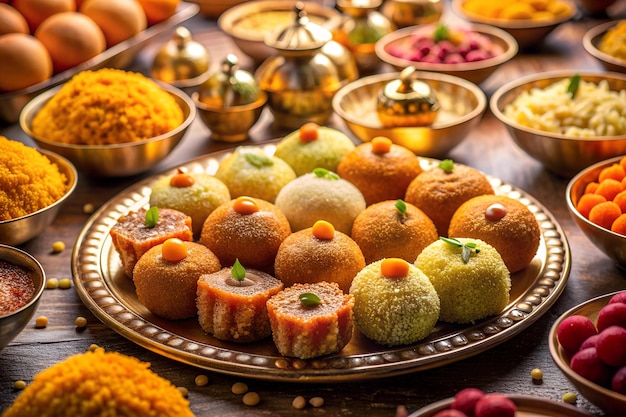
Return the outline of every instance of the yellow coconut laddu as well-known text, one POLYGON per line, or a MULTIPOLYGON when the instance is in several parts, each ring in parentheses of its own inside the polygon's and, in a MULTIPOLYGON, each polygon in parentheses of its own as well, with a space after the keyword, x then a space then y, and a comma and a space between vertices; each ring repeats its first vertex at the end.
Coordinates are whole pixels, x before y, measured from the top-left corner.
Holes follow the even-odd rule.
POLYGON ((75 355, 46 369, 35 376, 33 381, 16 399, 1 417, 56 417, 61 416, 84 417, 193 417, 188 402, 171 382, 161 377, 149 369, 150 364, 116 352, 105 352, 101 348, 94 351, 75 355))

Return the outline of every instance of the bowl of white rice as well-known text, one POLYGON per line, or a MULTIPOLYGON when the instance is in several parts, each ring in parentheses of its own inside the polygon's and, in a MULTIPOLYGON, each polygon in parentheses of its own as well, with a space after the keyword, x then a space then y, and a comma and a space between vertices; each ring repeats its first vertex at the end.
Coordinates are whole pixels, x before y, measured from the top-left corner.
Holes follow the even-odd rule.
POLYGON ((528 154, 543 164, 546 168, 559 176, 568 178, 594 163, 613 157, 626 154, 626 74, 607 72, 595 72, 567 70, 539 73, 523 77, 502 86, 494 92, 490 100, 490 110, 506 126, 509 133, 517 145, 528 154))

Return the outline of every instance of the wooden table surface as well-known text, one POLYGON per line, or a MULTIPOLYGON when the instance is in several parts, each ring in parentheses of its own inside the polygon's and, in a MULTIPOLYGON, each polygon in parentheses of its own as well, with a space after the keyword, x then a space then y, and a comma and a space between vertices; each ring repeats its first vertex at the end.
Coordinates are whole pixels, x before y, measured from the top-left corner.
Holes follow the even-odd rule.
MULTIPOLYGON (((570 308, 594 297, 626 288, 626 276, 578 230, 567 212, 564 195, 567 181, 550 173, 516 146, 501 123, 487 110, 479 127, 468 133, 467 139, 448 155, 456 161, 470 165, 520 188, 535 198, 551 212, 565 231, 571 249, 572 265, 566 288, 548 312, 521 333, 483 353, 437 368, 390 378, 340 383, 310 384, 276 382, 226 375, 189 366, 156 354, 126 339, 101 322, 84 306, 75 290, 45 290, 37 314, 49 317, 49 325, 43 329, 34 329, 34 319, 20 335, 0 353, 0 411, 8 407, 20 392, 13 389, 13 381, 20 380, 31 381, 35 374, 73 354, 85 352, 92 343, 150 362, 152 370, 179 386, 188 388, 191 408, 197 416, 241 416, 245 415, 302 416, 394 416, 400 404, 411 412, 432 402, 452 396, 459 390, 468 386, 511 394, 528 394, 557 401, 568 391, 577 392, 552 361, 548 347, 549 330, 556 318, 570 308), (231 394, 232 383, 245 381, 251 390, 259 393, 262 402, 253 408, 244 405, 240 395, 231 394), (324 407, 295 410, 290 403, 298 394, 308 398, 319 396, 325 399, 324 407), (542 384, 533 383, 529 372, 534 368, 542 368, 544 375, 542 384), (88 325, 84 331, 75 330, 74 320, 78 316, 87 317, 88 325), (208 374, 210 383, 198 388, 193 379, 200 374, 208 374)), ((49 278, 71 277, 72 247, 88 218, 82 207, 88 202, 98 207, 117 195, 123 189, 148 176, 176 166, 196 156, 224 148, 229 145, 210 141, 210 131, 197 119, 177 149, 150 172, 133 178, 98 180, 80 176, 76 191, 67 202, 56 220, 42 235, 21 246, 41 262, 49 278), (65 241, 66 249, 60 253, 51 253, 52 242, 65 241)), ((499 86, 524 74, 566 68, 585 70, 600 69, 600 65, 584 51, 581 44, 582 33, 602 20, 584 18, 564 24, 551 34, 536 51, 521 53, 494 73, 481 87, 489 95, 499 86)), ((214 21, 197 16, 187 22, 196 39, 203 42, 212 55, 214 69, 228 51, 238 53, 230 39, 217 29, 214 21)), ((251 144, 279 137, 287 133, 271 127, 272 117, 266 109, 260 123, 253 128, 251 144)), ((34 146, 18 125, 0 125, 0 134, 34 146)), ((165 38, 144 50, 133 65, 144 72, 155 49, 165 38)), ((601 411, 579 395, 578 407, 600 417, 601 411)), ((334 116, 328 124, 348 132, 341 121, 334 116)), ((252 63, 240 55, 244 68, 252 63)))

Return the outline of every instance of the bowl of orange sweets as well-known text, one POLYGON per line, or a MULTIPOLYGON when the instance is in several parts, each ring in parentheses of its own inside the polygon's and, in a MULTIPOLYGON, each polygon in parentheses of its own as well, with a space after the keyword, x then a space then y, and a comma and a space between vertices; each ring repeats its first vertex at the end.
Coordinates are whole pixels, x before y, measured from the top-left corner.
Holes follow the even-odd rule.
POLYGON ((579 228, 593 244, 608 256, 620 267, 626 269, 626 156, 618 156, 595 164, 583 170, 571 179, 566 188, 566 194, 567 206, 571 216, 579 228))
POLYGON ((533 2, 518 0, 505 0, 496 2, 489 0, 452 0, 452 9, 456 14, 471 22, 489 25, 499 28, 507 32, 516 39, 520 49, 527 49, 541 44, 544 39, 558 26, 574 17, 577 12, 577 6, 569 0, 538 0, 533 2))

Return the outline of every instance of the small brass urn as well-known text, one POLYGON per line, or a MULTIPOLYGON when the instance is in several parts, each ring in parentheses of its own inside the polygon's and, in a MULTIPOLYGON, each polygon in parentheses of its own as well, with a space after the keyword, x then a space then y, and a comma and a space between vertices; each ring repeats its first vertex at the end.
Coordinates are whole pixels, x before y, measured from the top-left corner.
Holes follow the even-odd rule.
POLYGON ((183 26, 179 26, 175 30, 170 40, 161 47, 154 59, 151 70, 151 76, 156 79, 173 85, 180 88, 189 87, 194 87, 206 80, 211 61, 210 55, 203 45, 193 40, 190 31, 183 26))
POLYGON ((233 54, 228 54, 222 63, 221 69, 213 74, 198 87, 198 91, 192 96, 199 111, 199 115, 211 132, 211 138, 218 141, 237 142, 248 138, 249 130, 258 120, 267 99, 266 94, 261 91, 255 78, 250 72, 239 69, 237 56, 233 54))
POLYGON ((427 126, 432 124, 435 120, 440 107, 439 102, 432 88, 426 82, 415 79, 414 75, 416 71, 415 67, 409 66, 400 72, 400 78, 387 83, 379 92, 377 99, 377 112, 381 122, 384 127, 404 127, 427 126))
MULTIPOLYGON (((331 102, 336 92, 345 84, 342 71, 337 64, 340 60, 336 57, 332 59, 322 51, 323 47, 332 40, 332 33, 325 28, 310 21, 300 1, 295 4, 296 17, 294 23, 269 34, 265 40, 265 44, 275 49, 277 54, 266 59, 255 72, 260 88, 268 94, 268 105, 274 117, 276 126, 294 130, 308 122, 314 122, 323 126, 333 112, 331 102)), ((349 52, 342 48, 345 53, 349 52)))

